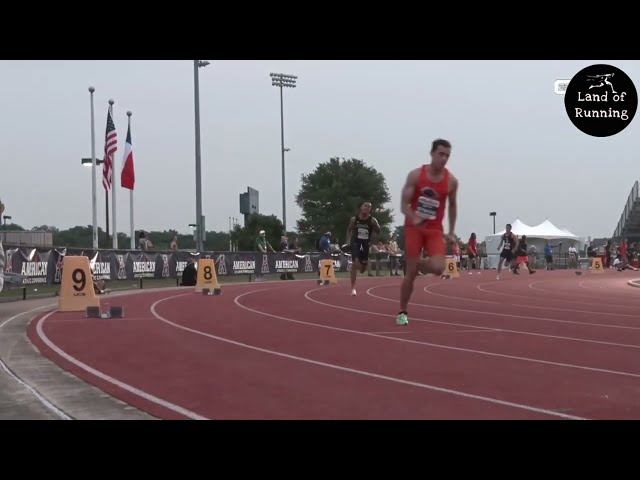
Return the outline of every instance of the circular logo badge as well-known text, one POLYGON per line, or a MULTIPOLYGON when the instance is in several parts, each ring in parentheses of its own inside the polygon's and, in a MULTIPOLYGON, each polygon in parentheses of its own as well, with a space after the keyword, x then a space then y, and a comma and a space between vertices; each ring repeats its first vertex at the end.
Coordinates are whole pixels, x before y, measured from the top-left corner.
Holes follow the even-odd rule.
POLYGON ((597 64, 584 68, 573 77, 567 87, 564 101, 567 113, 574 126, 587 135, 598 137, 607 137, 615 135, 624 130, 634 118, 638 104, 637 92, 634 83, 623 71, 616 67, 604 64, 597 64))

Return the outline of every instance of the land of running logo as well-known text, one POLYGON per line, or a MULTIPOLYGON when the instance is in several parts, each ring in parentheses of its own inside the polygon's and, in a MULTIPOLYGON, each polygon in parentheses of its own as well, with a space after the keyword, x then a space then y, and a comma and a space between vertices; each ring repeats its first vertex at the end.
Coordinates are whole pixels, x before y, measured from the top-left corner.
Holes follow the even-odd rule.
POLYGON ((615 135, 624 130, 634 118, 638 104, 637 92, 634 83, 623 71, 616 67, 604 64, 597 64, 584 68, 573 77, 567 87, 564 101, 567 113, 574 126, 587 135, 598 137, 607 137, 615 135))

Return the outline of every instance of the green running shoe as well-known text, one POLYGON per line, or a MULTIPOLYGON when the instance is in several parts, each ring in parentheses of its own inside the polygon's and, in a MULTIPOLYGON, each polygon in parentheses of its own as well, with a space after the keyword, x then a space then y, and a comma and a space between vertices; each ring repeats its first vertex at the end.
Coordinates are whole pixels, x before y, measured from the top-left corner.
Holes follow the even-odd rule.
POLYGON ((397 315, 396 324, 398 325, 408 325, 408 315, 405 313, 401 313, 397 315))

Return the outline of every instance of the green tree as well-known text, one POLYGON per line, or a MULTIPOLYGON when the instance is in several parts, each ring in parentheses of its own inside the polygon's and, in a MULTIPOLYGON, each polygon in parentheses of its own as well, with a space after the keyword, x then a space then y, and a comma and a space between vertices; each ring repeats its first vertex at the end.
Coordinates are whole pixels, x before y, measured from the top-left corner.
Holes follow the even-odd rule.
POLYGON ((59 231, 58 227, 46 225, 41 225, 43 226, 34 226, 31 230, 31 231, 50 232, 55 233, 59 231))
POLYGON ((388 238, 390 232, 389 228, 393 219, 392 210, 384 207, 391 200, 384 176, 378 171, 361 160, 352 158, 347 160, 333 157, 327 162, 319 164, 313 172, 302 176, 300 190, 296 197, 296 202, 302 210, 302 218, 297 221, 298 231, 310 244, 315 245, 315 239, 324 232, 331 231, 334 239, 338 238, 341 244, 348 242, 345 236, 350 218, 356 214, 361 204, 366 200, 373 204, 373 214, 381 225, 383 239, 388 238))
POLYGON ((267 240, 276 251, 279 251, 280 245, 280 241, 284 227, 281 221, 274 215, 267 216, 260 214, 254 213, 249 216, 247 223, 247 227, 236 226, 232 233, 232 240, 237 243, 239 251, 255 251, 255 242, 260 230, 265 230, 267 240))
POLYGON ((23 231, 26 229, 25 228, 18 224, 11 223, 9 224, 0 224, 0 231, 23 231))
MULTIPOLYGON (((76 226, 70 229, 54 232, 53 237, 53 245, 60 247, 72 247, 91 248, 93 241, 93 227, 89 225, 87 226, 76 226)), ((99 229, 99 234, 101 233, 101 229, 99 229)))

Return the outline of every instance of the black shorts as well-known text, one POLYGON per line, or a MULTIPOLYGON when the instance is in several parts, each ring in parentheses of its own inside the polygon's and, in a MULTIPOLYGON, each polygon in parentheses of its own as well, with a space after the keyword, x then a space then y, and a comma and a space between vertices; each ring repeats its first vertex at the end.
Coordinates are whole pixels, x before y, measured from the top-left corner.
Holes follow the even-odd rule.
POLYGON ((501 258, 507 261, 511 261, 513 257, 513 252, 510 250, 503 250, 500 255, 501 258))
POLYGON ((368 242, 357 242, 351 245, 352 262, 358 261, 362 264, 368 263, 369 251, 369 246, 368 242))

